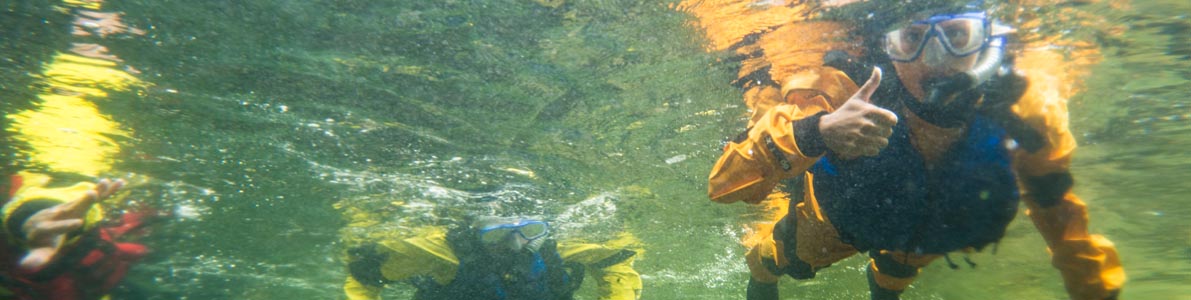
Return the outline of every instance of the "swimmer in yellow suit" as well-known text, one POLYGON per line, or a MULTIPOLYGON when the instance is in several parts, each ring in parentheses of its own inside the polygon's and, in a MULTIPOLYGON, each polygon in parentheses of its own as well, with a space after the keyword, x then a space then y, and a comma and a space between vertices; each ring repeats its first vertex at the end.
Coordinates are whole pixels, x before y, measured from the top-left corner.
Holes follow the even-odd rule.
MULTIPOLYGON (((153 213, 145 212, 124 212, 118 220, 105 220, 105 208, 120 210, 122 180, 99 180, 95 182, 84 182, 111 172, 114 155, 121 152, 119 139, 131 135, 99 111, 96 102, 107 100, 107 93, 142 85, 133 75, 120 68, 119 59, 91 39, 78 39, 67 52, 57 52, 45 62, 37 61, 36 71, 29 70, 41 84, 22 87, 29 92, 28 97, 6 93, 0 103, 0 177, 0 223, 3 227, 0 249, 0 299, 79 300, 106 299, 128 271, 149 250, 141 244, 125 242, 127 236, 137 233, 153 213), (46 174, 32 173, 29 168, 46 174)), ((30 24, 38 24, 48 28, 61 29, 54 21, 60 18, 74 18, 74 36, 104 36, 138 30, 125 26, 119 19, 119 13, 100 11, 101 1, 64 1, 57 5, 20 6, 0 13, 6 21, 22 22, 22 18, 35 18, 30 24)), ((17 38, 40 39, 34 42, 21 41, 9 45, 58 45, 50 40, 39 40, 54 36, 51 31, 17 38)))
POLYGON ((383 240, 352 248, 348 252, 349 275, 343 289, 350 300, 378 299, 383 285, 396 282, 409 283, 417 289, 415 300, 478 299, 570 299, 586 276, 596 280, 601 300, 639 300, 642 287, 640 276, 632 267, 632 262, 641 250, 631 236, 625 236, 601 245, 585 243, 558 243, 550 237, 551 229, 546 222, 527 218, 479 217, 465 225, 449 229, 438 227, 427 228, 419 236, 395 240, 383 240))

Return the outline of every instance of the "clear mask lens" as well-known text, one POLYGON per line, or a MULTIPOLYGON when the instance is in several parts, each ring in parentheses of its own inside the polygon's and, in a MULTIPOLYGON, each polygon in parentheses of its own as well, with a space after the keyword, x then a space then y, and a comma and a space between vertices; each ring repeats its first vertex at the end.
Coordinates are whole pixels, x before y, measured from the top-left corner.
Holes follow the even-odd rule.
POLYGON ((482 243, 489 244, 497 244, 501 242, 507 238, 511 234, 516 230, 513 228, 495 228, 490 230, 480 232, 480 239, 482 243))
POLYGON ((549 227, 546 223, 539 221, 517 221, 519 222, 508 224, 502 224, 487 226, 478 230, 480 241, 486 244, 498 244, 510 237, 511 234, 517 233, 524 239, 531 242, 547 235, 549 231, 549 227))
POLYGON ((989 36, 989 26, 986 18, 981 14, 962 14, 960 15, 947 15, 935 16, 923 21, 915 22, 907 27, 892 31, 886 34, 886 51, 890 58, 896 61, 908 62, 915 60, 922 55, 923 50, 930 40, 937 39, 944 47, 947 53, 953 56, 961 57, 977 53, 984 47, 989 36))
POLYGON ((544 223, 530 223, 521 227, 518 231, 522 236, 524 238, 528 240, 534 240, 540 238, 544 236, 548 233, 548 226, 544 223))

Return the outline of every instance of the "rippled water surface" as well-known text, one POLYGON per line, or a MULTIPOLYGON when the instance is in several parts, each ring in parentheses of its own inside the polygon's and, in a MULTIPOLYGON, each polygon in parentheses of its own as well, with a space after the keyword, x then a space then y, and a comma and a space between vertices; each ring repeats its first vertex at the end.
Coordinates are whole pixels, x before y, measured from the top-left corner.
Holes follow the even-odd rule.
MULTIPOLYGON (((717 205, 706 199, 706 177, 724 141, 744 128, 746 113, 739 90, 731 86, 738 65, 726 53, 705 52, 706 40, 690 24, 693 17, 664 2, 628 0, 578 1, 513 0, 379 1, 351 0, 278 1, 121 0, 104 2, 103 11, 122 12, 126 23, 145 32, 98 39, 146 84, 127 91, 114 91, 98 108, 131 134, 122 140, 117 169, 149 178, 132 194, 175 215, 143 241, 156 251, 129 275, 131 299, 334 299, 340 297, 344 273, 341 251, 367 233, 346 228, 352 208, 371 213, 379 223, 368 230, 403 232, 425 225, 442 225, 465 213, 528 214, 550 219, 564 236, 597 241, 628 231, 644 241, 646 251, 634 266, 645 279, 644 299, 741 299, 748 276, 739 239, 756 212, 745 205, 717 205)), ((1102 4, 1067 5, 1118 24, 1112 35, 1086 37, 1101 48, 1103 58, 1086 81, 1086 89, 1071 99, 1072 128, 1081 144, 1073 167, 1080 196, 1089 204, 1093 230, 1115 241, 1130 279, 1122 299, 1191 299, 1191 151, 1191 1, 1141 1, 1115 8, 1102 4)), ((906 299, 1065 299, 1062 284, 1033 225, 1020 216, 995 254, 974 255, 978 268, 951 270, 942 262, 928 267, 905 295, 906 299)), ((850 259, 805 282, 784 281, 783 294, 796 299, 868 299, 861 259, 850 259)), ((413 290, 396 284, 385 292, 393 299, 407 298, 413 290)), ((9 68, 5 77, 23 78, 9 68)), ((29 37, 13 43, 39 43, 29 37)), ((592 299, 593 286, 580 299, 592 299)))

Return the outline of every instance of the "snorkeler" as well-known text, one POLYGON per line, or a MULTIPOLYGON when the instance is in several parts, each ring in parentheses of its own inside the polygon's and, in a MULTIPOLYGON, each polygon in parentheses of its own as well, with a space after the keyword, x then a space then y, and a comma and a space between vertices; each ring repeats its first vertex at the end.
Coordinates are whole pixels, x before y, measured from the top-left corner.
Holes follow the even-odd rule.
MULTIPOLYGON (((118 204, 125 181, 100 179, 95 182, 84 182, 111 172, 120 143, 112 138, 127 136, 122 129, 96 108, 95 100, 104 98, 109 91, 125 89, 135 82, 135 78, 117 67, 119 60, 92 39, 82 36, 115 34, 129 29, 111 12, 99 12, 100 1, 80 1, 58 5, 39 5, 12 7, 2 17, 20 16, 30 24, 44 24, 48 31, 27 37, 43 39, 53 35, 48 30, 57 30, 74 35, 77 41, 71 49, 45 49, 47 62, 37 60, 36 70, 26 72, 40 82, 23 87, 30 92, 28 97, 5 98, 0 108, 0 169, 0 222, 4 234, 0 241, 0 299, 41 300, 86 300, 128 297, 133 290, 122 282, 126 274, 149 251, 144 245, 127 242, 129 237, 140 233, 156 213, 148 211, 132 212, 115 205, 115 214, 107 204, 118 204), (75 31, 71 32, 51 21, 60 18, 74 18, 75 31), (104 220, 110 216, 118 216, 118 220, 104 220)), ((35 44, 58 45, 52 40, 38 40, 35 44)))
POLYGON ((775 192, 789 195, 789 209, 746 255, 751 274, 747 299, 778 299, 777 281, 785 274, 798 279, 814 278, 816 271, 862 251, 871 258, 867 270, 872 299, 898 299, 923 266, 954 251, 979 251, 1001 240, 1022 199, 1034 224, 1043 236, 1072 299, 1117 299, 1126 277, 1112 242, 1087 232, 1088 215, 1084 203, 1071 192, 1073 181, 1068 168, 1076 144, 1067 126, 1065 99, 1027 92, 1028 80, 1014 71, 1012 55, 1004 49, 1010 29, 990 18, 981 6, 948 1, 866 1, 835 8, 827 13, 841 20, 861 20, 855 25, 863 50, 826 52, 822 66, 799 68, 786 78, 745 78, 750 107, 758 108, 747 130, 728 144, 709 176, 709 196, 713 201, 760 203, 775 192), (769 101, 770 106, 754 104, 769 101))
POLYGON ((408 283, 417 289, 414 299, 423 300, 443 299, 571 299, 587 275, 597 281, 600 300, 633 300, 639 298, 642 286, 640 275, 630 266, 638 251, 616 246, 581 243, 557 243, 551 236, 551 228, 546 222, 524 218, 480 217, 448 230, 437 227, 428 228, 418 236, 404 239, 375 241, 348 250, 348 276, 344 288, 348 299, 379 299, 382 287, 387 284, 398 282, 408 283))
POLYGON ((114 195, 125 183, 121 180, 101 180, 96 183, 80 183, 68 186, 56 186, 48 176, 31 173, 12 175, 9 183, 1 185, 3 210, 0 216, 4 231, 4 238, 0 242, 0 256, 4 268, 0 275, 0 296, 27 299, 79 300, 105 298, 110 290, 116 287, 129 269, 147 253, 147 248, 141 244, 118 242, 121 237, 143 227, 144 213, 127 213, 116 226, 101 226, 104 212, 97 203, 114 195))

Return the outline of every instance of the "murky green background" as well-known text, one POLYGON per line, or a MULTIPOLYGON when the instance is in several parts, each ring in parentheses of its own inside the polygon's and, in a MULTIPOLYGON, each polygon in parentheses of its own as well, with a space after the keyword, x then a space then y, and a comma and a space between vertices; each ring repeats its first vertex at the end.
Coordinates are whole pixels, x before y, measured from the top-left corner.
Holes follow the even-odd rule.
MULTIPOLYGON (((144 201, 176 212, 176 218, 160 226, 146 242, 156 251, 130 274, 126 299, 334 299, 340 297, 344 271, 340 233, 345 223, 333 203, 400 212, 401 219, 383 220, 387 231, 444 223, 466 212, 539 215, 553 221, 566 236, 598 241, 625 230, 643 239, 647 251, 636 265, 645 280, 644 299, 742 299, 747 275, 739 242, 743 224, 755 219, 746 205, 716 205, 706 199, 706 176, 724 140, 743 130, 745 112, 739 91, 728 84, 735 76, 734 62, 704 51, 702 37, 685 23, 692 19, 665 2, 625 0, 572 1, 554 9, 528 0, 367 1, 363 0, 255 1, 124 0, 107 2, 104 10, 123 11, 129 25, 147 30, 146 36, 124 36, 103 42, 153 86, 115 95, 100 108, 135 134, 117 168, 154 178, 133 193, 144 201)), ((1074 165, 1078 194, 1089 203, 1093 230, 1115 241, 1129 276, 1123 299, 1191 299, 1191 184, 1191 114, 1191 1, 1136 1, 1128 11, 1112 11, 1100 4, 1079 7, 1128 25, 1124 36, 1098 39, 1107 57, 1088 81, 1088 90, 1071 101, 1072 129, 1082 145, 1074 165)), ((1062 283, 1031 223, 1021 215, 995 253, 974 255, 978 268, 951 270, 940 262, 926 269, 904 299, 1065 299, 1062 283)), ((790 299, 868 299, 861 260, 852 258, 805 282, 783 281, 783 294, 790 299)), ((412 291, 398 284, 386 291, 390 298, 405 299, 412 291)), ((4 42, 36 50, 37 39, 4 42)))

